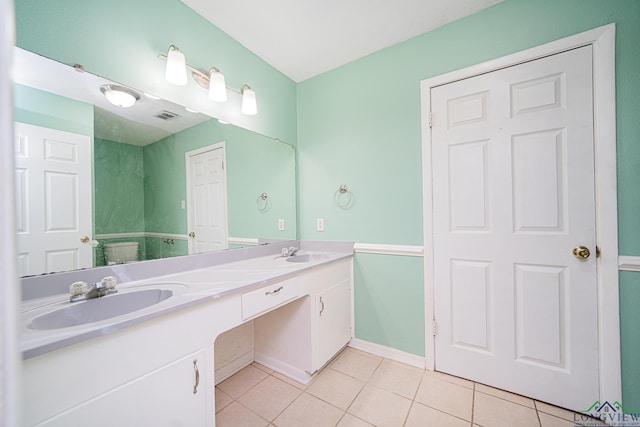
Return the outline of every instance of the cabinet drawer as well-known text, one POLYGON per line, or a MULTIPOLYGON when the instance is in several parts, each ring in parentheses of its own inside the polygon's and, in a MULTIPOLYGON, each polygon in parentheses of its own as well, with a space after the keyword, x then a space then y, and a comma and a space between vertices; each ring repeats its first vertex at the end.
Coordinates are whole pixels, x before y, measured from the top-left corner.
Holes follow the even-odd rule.
POLYGON ((254 291, 248 292, 242 295, 242 318, 246 319, 260 313, 268 310, 281 304, 291 300, 298 296, 298 287, 293 283, 286 281, 261 288, 254 291))

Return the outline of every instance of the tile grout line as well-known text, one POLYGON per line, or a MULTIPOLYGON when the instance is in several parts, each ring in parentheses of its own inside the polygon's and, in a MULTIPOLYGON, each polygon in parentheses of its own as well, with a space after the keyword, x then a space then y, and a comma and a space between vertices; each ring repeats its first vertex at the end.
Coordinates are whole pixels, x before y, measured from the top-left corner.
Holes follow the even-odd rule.
POLYGON ((275 380, 283 382, 284 384, 288 385, 297 390, 301 393, 287 405, 278 413, 274 416, 272 420, 269 420, 269 425, 275 425, 274 423, 276 419, 280 416, 295 402, 306 392, 306 389, 302 390, 282 380, 274 375, 273 374, 277 371, 271 371, 273 372, 269 375, 273 377, 275 380))
POLYGON ((416 403, 416 398, 421 386, 425 376, 425 372, 423 371, 422 376, 421 374, 420 380, 411 400, 411 404, 407 413, 404 420, 403 427, 406 426, 407 421, 408 423, 409 416, 413 408, 416 403))
POLYGON ((493 394, 484 392, 479 390, 476 392, 490 397, 502 400, 506 402, 521 406, 525 408, 533 409, 537 411, 537 409, 535 405, 535 399, 513 393, 506 390, 498 389, 506 392, 532 400, 534 402, 534 406, 533 408, 529 406, 523 404, 503 397, 497 396, 493 394))
POLYGON ((471 412, 471 419, 470 426, 473 427, 474 423, 475 410, 475 406, 476 386, 476 382, 473 382, 472 393, 471 412))
MULTIPOLYGON (((360 420, 362 419, 355 415, 350 413, 349 410, 363 391, 367 385, 369 385, 371 379, 374 375, 381 365, 384 358, 382 358, 376 367, 370 375, 366 381, 363 381, 364 383, 363 387, 356 394, 350 403, 345 410, 345 414, 348 414, 360 420)), ((357 380, 362 381, 361 379, 357 378, 338 370, 334 369, 334 371, 338 372, 344 375, 348 376, 357 380)), ((370 424, 372 424, 365 420, 361 420, 370 424)))
POLYGON ((538 421, 539 425, 542 426, 542 422, 540 417, 540 413, 539 411, 535 400, 533 400, 534 408, 536 412, 536 414, 538 421))

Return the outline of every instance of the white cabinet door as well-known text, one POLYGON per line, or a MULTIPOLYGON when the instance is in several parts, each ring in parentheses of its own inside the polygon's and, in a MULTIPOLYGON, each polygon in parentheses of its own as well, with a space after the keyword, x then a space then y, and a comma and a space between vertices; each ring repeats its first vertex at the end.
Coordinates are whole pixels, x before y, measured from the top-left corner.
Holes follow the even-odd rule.
POLYGON ((316 296, 317 320, 317 358, 315 368, 319 369, 323 366, 344 346, 348 343, 351 337, 351 299, 350 280, 345 280, 330 288, 322 292, 316 296))
MULTIPOLYGON (((111 427, 115 426, 194 427, 213 425, 213 420, 207 421, 207 394, 204 388, 205 378, 210 375, 204 349, 121 386, 46 421, 40 425, 50 427, 56 426, 65 427, 111 427)), ((95 369, 100 369, 99 364, 95 369)))

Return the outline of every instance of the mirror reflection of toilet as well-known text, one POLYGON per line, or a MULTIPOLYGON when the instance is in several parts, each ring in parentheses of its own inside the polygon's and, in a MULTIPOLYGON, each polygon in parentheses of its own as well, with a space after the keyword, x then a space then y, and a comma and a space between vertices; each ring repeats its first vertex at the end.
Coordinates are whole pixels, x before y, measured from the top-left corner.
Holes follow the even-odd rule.
POLYGON ((139 261, 138 250, 139 245, 138 242, 119 242, 115 243, 104 243, 105 260, 107 265, 119 264, 131 262, 139 261))

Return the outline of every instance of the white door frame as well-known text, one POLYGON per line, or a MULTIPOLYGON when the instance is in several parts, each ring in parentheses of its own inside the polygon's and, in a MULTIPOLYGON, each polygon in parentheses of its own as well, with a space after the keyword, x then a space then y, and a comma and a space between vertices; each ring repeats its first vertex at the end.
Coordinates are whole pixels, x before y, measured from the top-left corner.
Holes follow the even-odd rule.
POLYGON ((430 124, 431 99, 430 94, 431 88, 522 63, 585 45, 593 45, 595 174, 596 198, 596 240, 601 253, 597 260, 599 368, 600 401, 622 401, 620 346, 618 255, 616 134, 615 93, 615 23, 476 65, 421 81, 421 109, 423 185, 423 204, 425 300, 425 318, 426 326, 425 349, 427 369, 433 370, 435 366, 435 342, 431 325, 434 319, 433 234, 432 214, 433 210, 431 164, 431 135, 430 124))
POLYGON ((0 426, 21 426, 21 393, 22 359, 18 343, 19 320, 21 292, 17 271, 16 231, 15 226, 14 162, 13 113, 14 109, 12 72, 14 36, 14 3, 10 0, 0 0, 0 65, 0 128, 0 170, 0 211, 0 264, 0 278, 2 285, 0 292, 0 426))
MULTIPOLYGON (((186 203, 187 225, 187 234, 192 228, 190 211, 192 208, 191 191, 191 186, 190 167, 191 157, 210 151, 218 149, 222 149, 223 159, 223 170, 225 186, 224 187, 224 200, 225 222, 224 226, 225 234, 225 238, 228 247, 229 236, 228 227, 229 220, 228 215, 227 179, 226 172, 227 159, 226 158, 226 141, 221 141, 221 142, 190 151, 185 153, 186 185, 186 203)), ((187 236, 188 246, 188 254, 192 254, 192 242, 187 236)))

